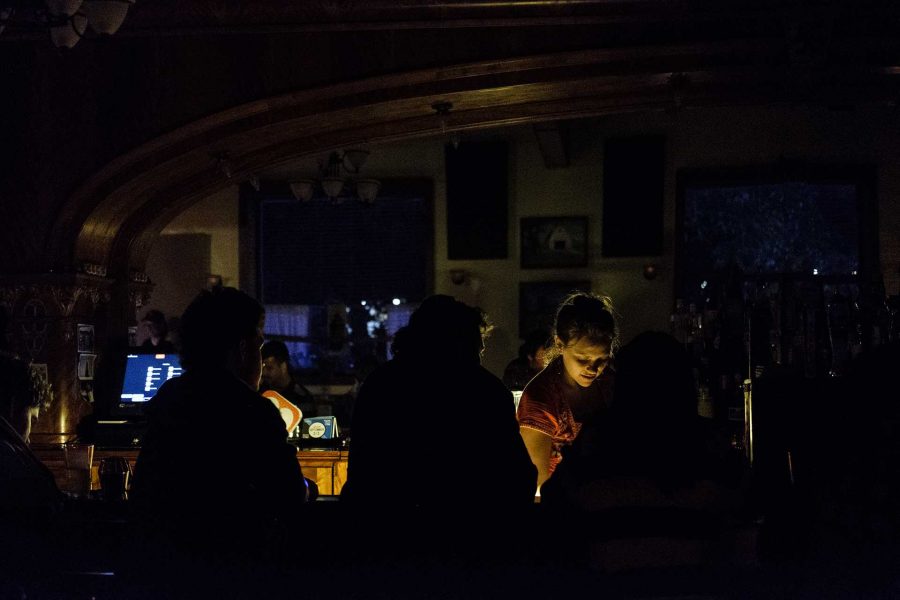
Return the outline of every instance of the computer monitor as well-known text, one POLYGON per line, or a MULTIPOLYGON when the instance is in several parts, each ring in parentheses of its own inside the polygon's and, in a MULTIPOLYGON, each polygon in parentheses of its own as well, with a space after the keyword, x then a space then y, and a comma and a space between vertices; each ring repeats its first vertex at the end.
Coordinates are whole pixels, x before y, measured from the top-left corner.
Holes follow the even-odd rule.
POLYGON ((155 395, 162 384, 174 377, 180 376, 182 372, 179 355, 173 354, 129 353, 126 357, 125 369, 119 398, 115 404, 112 413, 117 416, 126 416, 143 417, 146 405, 155 395))

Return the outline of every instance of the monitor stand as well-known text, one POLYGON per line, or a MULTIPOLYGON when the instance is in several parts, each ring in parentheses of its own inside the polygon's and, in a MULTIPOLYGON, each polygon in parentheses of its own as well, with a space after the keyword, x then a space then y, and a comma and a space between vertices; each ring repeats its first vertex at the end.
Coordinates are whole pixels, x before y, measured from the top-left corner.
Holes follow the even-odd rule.
POLYGON ((147 427, 147 421, 133 418, 88 415, 78 425, 78 439, 92 443, 99 449, 135 449, 141 447, 147 427))

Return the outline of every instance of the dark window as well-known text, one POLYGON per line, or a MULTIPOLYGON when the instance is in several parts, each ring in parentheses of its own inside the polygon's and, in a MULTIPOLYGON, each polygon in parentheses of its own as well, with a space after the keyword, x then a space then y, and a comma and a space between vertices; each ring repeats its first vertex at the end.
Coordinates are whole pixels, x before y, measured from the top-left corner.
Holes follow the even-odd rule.
POLYGON ((407 321, 409 312, 433 290, 433 226, 431 181, 422 179, 385 180, 374 204, 368 206, 348 197, 338 205, 317 197, 303 204, 292 197, 287 184, 264 182, 259 190, 242 186, 242 278, 256 282, 255 295, 267 306, 266 337, 287 342, 293 365, 310 380, 327 379, 333 374, 354 374, 360 382, 374 365, 390 358, 391 337, 407 321))
POLYGON ((429 291, 433 248, 430 197, 380 196, 372 206, 349 200, 337 205, 317 199, 304 203, 277 197, 263 200, 260 208, 259 231, 260 297, 267 304, 323 305, 336 302, 357 303, 363 300, 387 300, 398 298, 408 301, 420 301, 429 291))
POLYGON ((728 273, 739 273, 745 277, 767 278, 789 276, 855 279, 865 271, 872 269, 877 258, 869 249, 873 231, 871 180, 860 170, 835 169, 831 172, 804 172, 780 174, 767 171, 724 173, 709 175, 690 174, 680 177, 678 258, 680 282, 676 291, 677 296, 688 301, 700 301, 701 288, 728 273))

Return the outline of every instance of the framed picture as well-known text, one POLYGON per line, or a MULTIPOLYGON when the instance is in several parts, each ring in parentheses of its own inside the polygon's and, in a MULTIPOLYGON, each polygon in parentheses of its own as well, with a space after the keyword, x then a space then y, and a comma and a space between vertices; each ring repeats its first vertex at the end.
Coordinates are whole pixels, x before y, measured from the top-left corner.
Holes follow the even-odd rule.
POLYGON ((42 387, 49 384, 48 365, 45 363, 31 363, 30 366, 31 371, 34 378, 39 381, 42 387))
POLYGON ((79 354, 77 369, 78 380, 89 381, 94 379, 94 364, 96 356, 95 354, 79 354))
POLYGON ((584 267, 588 265, 588 218, 575 216, 563 217, 530 217, 521 219, 520 241, 521 245, 521 268, 551 268, 584 267))
POLYGON ((524 338, 529 332, 539 329, 551 332, 557 309, 562 300, 572 292, 580 291, 591 292, 591 283, 588 279, 581 281, 521 282, 519 290, 519 337, 524 338))
POLYGON ((94 351, 94 326, 89 324, 77 324, 77 353, 90 353, 94 351))

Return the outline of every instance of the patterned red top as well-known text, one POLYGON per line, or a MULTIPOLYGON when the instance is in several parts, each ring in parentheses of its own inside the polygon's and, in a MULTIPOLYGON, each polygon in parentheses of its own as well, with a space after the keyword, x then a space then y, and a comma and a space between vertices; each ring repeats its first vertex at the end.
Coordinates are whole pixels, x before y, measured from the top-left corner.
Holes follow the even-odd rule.
MULTIPOLYGON (((536 430, 551 437, 552 445, 549 471, 551 475, 561 460, 561 450, 563 446, 571 444, 580 432, 583 421, 577 420, 566 398, 565 390, 568 385, 564 379, 562 359, 557 357, 525 386, 517 411, 517 417, 520 427, 536 430)), ((594 410, 602 411, 607 408, 611 399, 613 371, 608 367, 588 389, 596 394, 596 401, 588 402, 594 410)))

